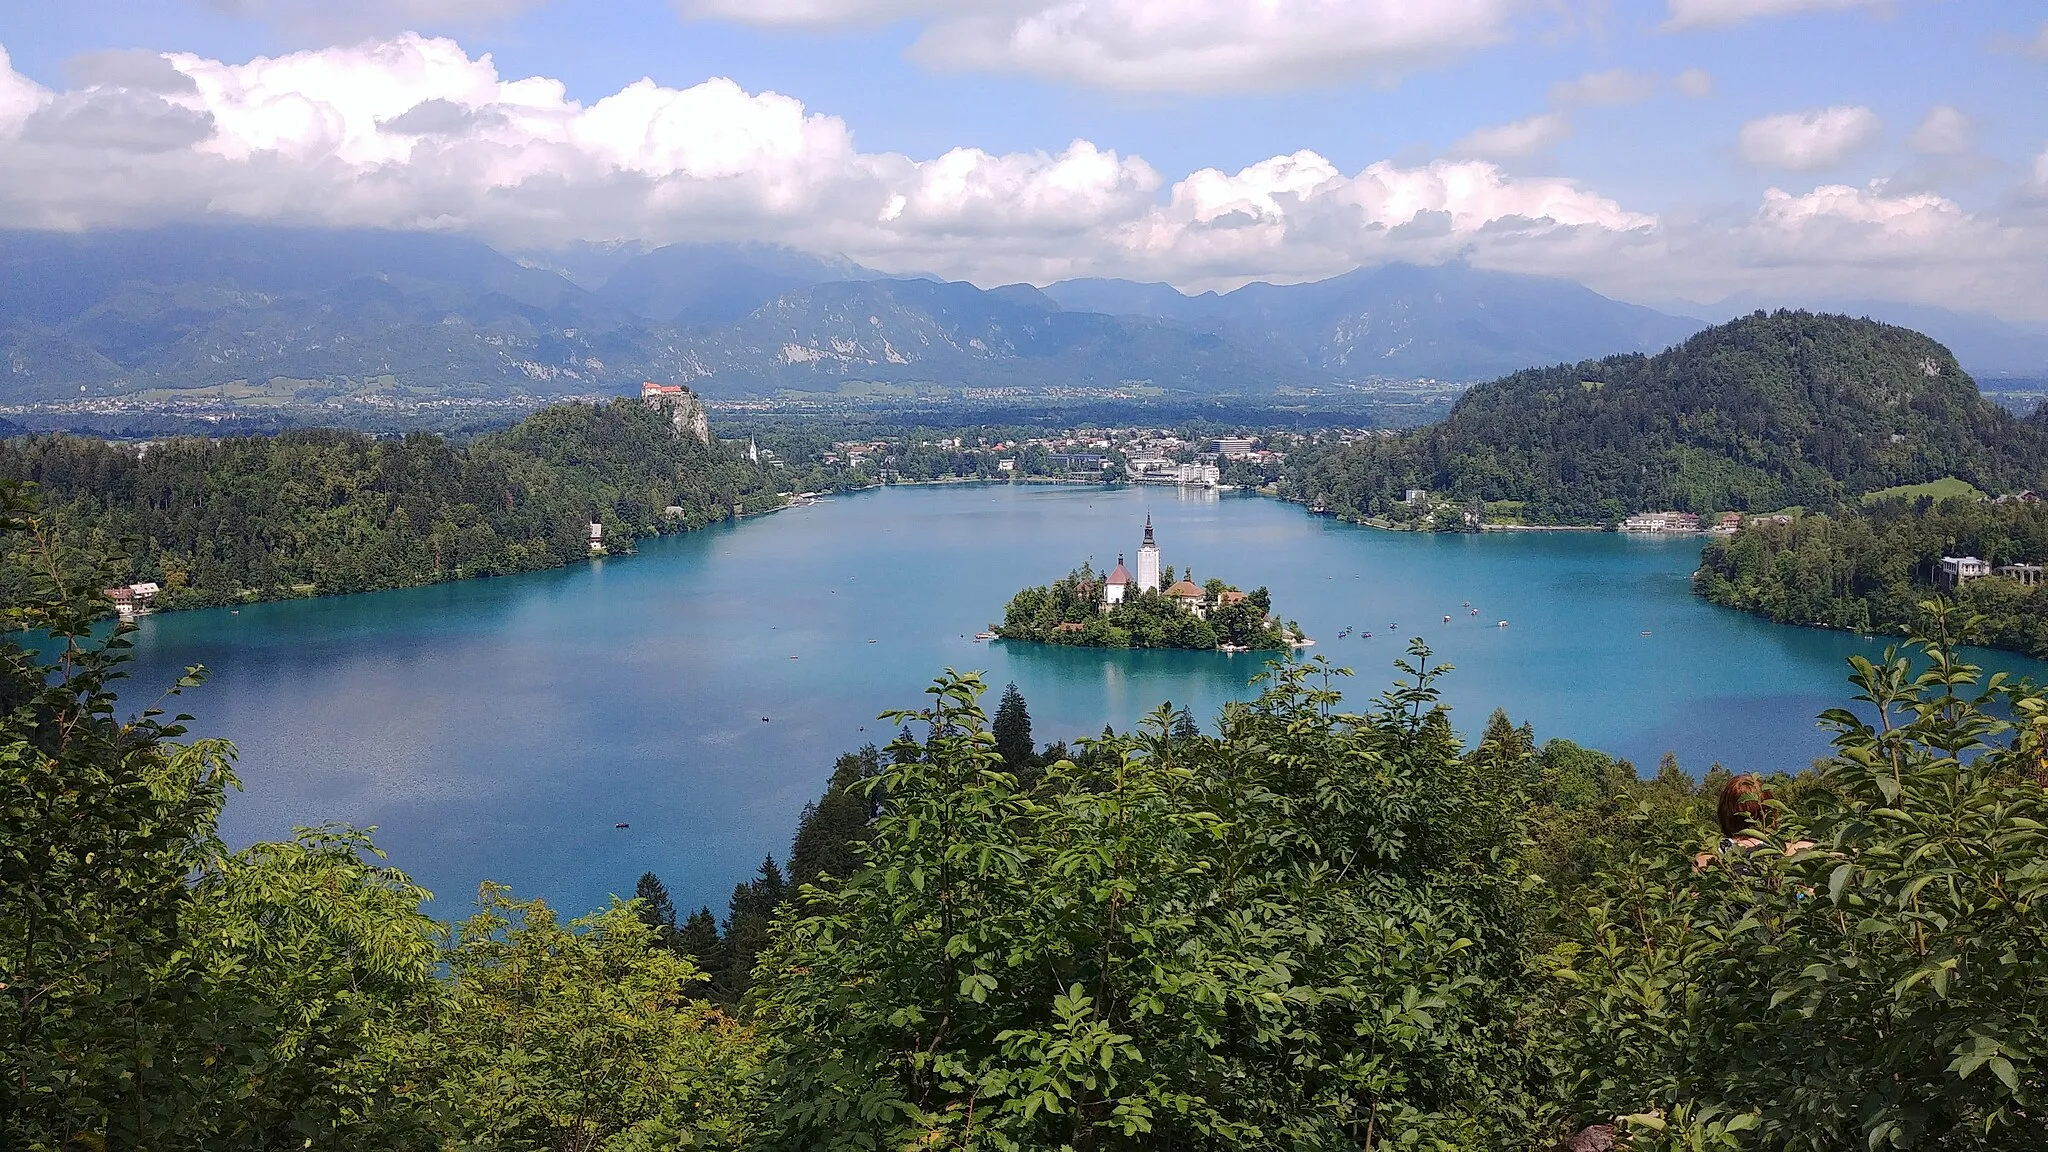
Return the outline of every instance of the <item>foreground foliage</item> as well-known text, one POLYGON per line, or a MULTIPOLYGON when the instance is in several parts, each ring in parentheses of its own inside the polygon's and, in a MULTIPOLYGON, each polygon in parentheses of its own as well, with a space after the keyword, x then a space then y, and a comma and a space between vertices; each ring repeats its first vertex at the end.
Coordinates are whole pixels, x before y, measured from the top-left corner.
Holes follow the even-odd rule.
POLYGON ((1826 763, 1803 809, 1790 809, 1756 849, 1729 851, 1699 870, 1648 827, 1643 847, 1610 866, 1566 943, 1548 958, 1564 990, 1545 1013, 1566 1040, 1548 1057, 1556 1090, 1576 1098, 1585 1114, 1637 1113, 1646 1140, 1688 1147, 1994 1149, 2048 1144, 2043 1095, 2048 1088, 2048 953, 2040 902, 2048 895, 2048 695, 1959 662, 1955 647, 1974 621, 1933 604, 1922 669, 1895 649, 1878 662, 1852 658, 1861 712, 1830 710, 1837 755, 1826 763))

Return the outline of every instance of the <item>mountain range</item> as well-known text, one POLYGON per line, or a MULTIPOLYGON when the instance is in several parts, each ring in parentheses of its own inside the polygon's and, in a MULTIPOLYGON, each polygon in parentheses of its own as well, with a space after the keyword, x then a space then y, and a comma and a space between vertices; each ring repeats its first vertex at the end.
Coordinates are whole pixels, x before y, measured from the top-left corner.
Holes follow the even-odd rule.
MULTIPOLYGON (((190 226, 80 233, 0 231, 0 404, 136 393, 166 400, 190 389, 289 381, 298 399, 374 386, 417 397, 545 396, 629 391, 643 380, 680 381, 710 395, 832 391, 855 381, 956 387, 1147 386, 1180 393, 1260 395, 1284 388, 1328 388, 1387 379, 1479 380, 1529 366, 1664 348, 1703 327, 1702 321, 1608 299, 1572 282, 1446 266, 1385 265, 1305 285, 1252 284, 1227 293, 1184 294, 1167 285, 1096 279, 988 288, 930 278, 889 277, 848 261, 764 245, 591 246, 555 253, 505 253, 449 233, 190 226)), ((2048 342, 1982 318, 1947 315, 1963 362, 1981 372, 2048 375, 2048 342), (1999 363, 1972 364, 1975 346, 1993 352, 1999 363)))

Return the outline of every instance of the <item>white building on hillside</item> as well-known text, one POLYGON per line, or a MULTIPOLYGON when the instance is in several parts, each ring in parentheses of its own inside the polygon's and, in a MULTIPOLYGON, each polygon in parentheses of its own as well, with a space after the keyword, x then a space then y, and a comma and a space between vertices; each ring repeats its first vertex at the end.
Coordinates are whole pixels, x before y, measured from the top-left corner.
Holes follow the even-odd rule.
POLYGON ((1938 560, 1937 581, 1942 589, 1953 590, 1970 580, 1986 577, 1991 574, 1991 566, 1985 561, 1975 556, 1955 557, 1944 556, 1938 560))

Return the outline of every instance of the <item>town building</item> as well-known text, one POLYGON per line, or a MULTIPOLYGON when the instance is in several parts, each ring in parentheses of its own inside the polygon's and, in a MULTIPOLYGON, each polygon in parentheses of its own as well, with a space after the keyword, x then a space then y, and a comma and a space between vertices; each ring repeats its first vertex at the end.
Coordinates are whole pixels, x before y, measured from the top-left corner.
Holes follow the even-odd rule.
POLYGON ((2000 566, 1995 569, 1995 575, 2012 580, 2024 587, 2041 587, 2044 583, 2044 566, 2039 564, 2014 563, 2000 566))
POLYGON ((604 533, 604 527, 601 522, 593 520, 588 523, 588 549, 591 555, 602 554, 605 550, 603 541, 604 533))
POLYGON ((1098 453, 1053 453, 1046 456, 1048 467, 1056 471, 1063 471, 1069 473, 1100 473, 1108 463, 1108 456, 1098 453))
POLYGON ((1217 438, 1216 449, 1218 455, 1227 461, 1252 454, 1254 446, 1253 438, 1217 438))
POLYGON ((1620 523, 1620 530, 1626 532, 1672 533, 1690 533, 1700 531, 1700 518, 1695 514, 1672 511, 1643 513, 1627 517, 1620 523))
POLYGON ((1423 503, 1428 497, 1428 490, 1420 488, 1407 488, 1404 494, 1404 503, 1411 506, 1423 503))
POLYGON ((1991 575, 1991 566, 1985 561, 1975 556, 1955 557, 1944 556, 1938 560, 1937 583, 1944 590, 1954 590, 1971 580, 1991 575))
POLYGON ((153 611, 155 600, 161 589, 156 582, 140 582, 134 584, 104 590, 103 594, 113 605, 120 619, 126 621, 153 611))

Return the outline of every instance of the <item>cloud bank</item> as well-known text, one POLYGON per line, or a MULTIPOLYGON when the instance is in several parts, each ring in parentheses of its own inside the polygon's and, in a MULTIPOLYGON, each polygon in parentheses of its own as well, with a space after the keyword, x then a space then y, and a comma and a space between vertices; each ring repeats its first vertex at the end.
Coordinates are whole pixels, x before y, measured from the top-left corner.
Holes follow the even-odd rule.
MULTIPOLYGON (((1739 291, 1776 290, 1808 296, 1882 293, 2048 319, 2048 222, 2006 224, 1938 197, 1840 185, 1768 192, 1756 206, 1662 220, 1563 177, 1510 174, 1485 156, 1535 151, 1569 125, 1559 113, 1478 135, 1465 156, 1410 164, 1384 160, 1347 172, 1312 150, 1170 178, 1139 158, 1081 139, 1057 151, 996 153, 962 146, 928 158, 861 150, 848 124, 778 92, 749 92, 724 78, 675 89, 643 79, 588 105, 571 100, 556 79, 502 77, 489 56, 471 57, 456 41, 411 36, 234 63, 187 55, 108 54, 75 62, 73 87, 52 92, 15 73, 0 50, 0 216, 16 227, 81 229, 203 219, 460 231, 522 249, 580 240, 762 241, 845 255, 890 272, 934 272, 987 284, 1096 274, 1169 281, 1190 289, 1318 278, 1389 260, 1467 259, 1482 267, 1564 276, 1637 300, 1717 299, 1739 291)), ((1776 144, 1776 160, 1806 164, 1846 133, 1801 127, 1776 144)))

